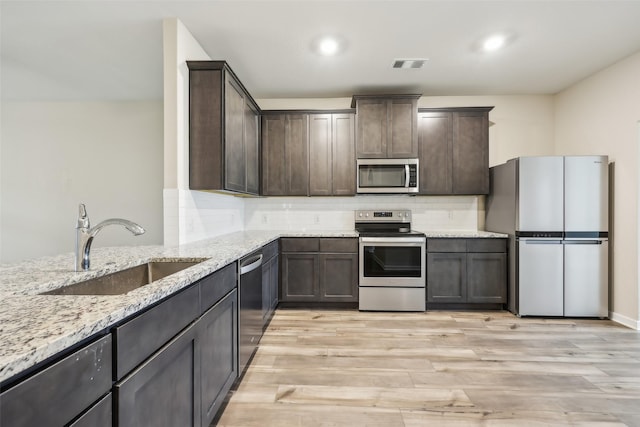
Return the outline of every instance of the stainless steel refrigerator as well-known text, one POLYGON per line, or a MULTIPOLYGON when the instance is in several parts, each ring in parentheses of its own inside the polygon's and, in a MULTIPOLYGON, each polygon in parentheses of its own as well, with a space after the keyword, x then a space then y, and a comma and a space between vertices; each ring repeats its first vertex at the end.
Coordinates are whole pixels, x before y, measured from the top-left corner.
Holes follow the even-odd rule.
POLYGON ((509 278, 508 309, 519 316, 608 317, 608 188, 608 156, 548 156, 543 157, 520 157, 491 168, 491 190, 486 202, 486 230, 509 234, 509 278))

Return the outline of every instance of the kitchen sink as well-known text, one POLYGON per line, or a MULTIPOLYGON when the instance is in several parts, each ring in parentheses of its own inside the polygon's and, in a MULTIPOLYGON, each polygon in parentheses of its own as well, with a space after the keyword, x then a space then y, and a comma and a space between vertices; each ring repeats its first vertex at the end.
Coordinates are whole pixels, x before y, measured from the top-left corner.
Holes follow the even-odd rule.
POLYGON ((126 293, 198 264, 204 260, 198 261, 153 261, 134 267, 97 277, 49 291, 41 293, 43 295, 118 295, 126 293))

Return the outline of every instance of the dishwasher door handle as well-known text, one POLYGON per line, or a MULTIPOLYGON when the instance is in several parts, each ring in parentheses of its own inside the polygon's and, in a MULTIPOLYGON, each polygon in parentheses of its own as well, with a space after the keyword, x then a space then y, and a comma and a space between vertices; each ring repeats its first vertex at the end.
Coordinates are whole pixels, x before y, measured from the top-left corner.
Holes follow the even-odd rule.
POLYGON ((240 274, 241 276, 252 271, 256 269, 262 265, 263 255, 261 254, 250 258, 244 261, 243 262, 240 267, 240 274))

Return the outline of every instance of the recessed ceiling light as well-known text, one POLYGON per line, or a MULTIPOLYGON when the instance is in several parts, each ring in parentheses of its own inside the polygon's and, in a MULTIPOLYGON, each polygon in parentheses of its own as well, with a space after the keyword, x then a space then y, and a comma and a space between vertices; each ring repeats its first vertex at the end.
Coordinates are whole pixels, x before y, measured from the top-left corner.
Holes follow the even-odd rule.
POLYGON ((428 59, 429 58, 423 58, 421 59, 395 59, 392 66, 393 68, 406 69, 413 69, 422 68, 428 59))
POLYGON ((345 50, 346 43, 340 37, 334 36, 324 36, 316 39, 312 44, 312 50, 318 54, 322 56, 333 56, 337 55, 341 53, 345 50))
POLYGON ((489 37, 484 41, 483 45, 483 49, 486 51, 493 51, 497 50, 501 48, 505 45, 506 38, 502 35, 494 35, 489 37))

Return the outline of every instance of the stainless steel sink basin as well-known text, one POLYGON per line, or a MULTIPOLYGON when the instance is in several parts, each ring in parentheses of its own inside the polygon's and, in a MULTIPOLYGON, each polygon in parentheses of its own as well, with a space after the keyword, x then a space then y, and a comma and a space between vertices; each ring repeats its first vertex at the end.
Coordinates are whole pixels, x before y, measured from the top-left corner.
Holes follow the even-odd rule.
POLYGON ((187 262, 177 261, 153 261, 141 265, 84 281, 42 293, 42 295, 117 295, 124 294, 140 287, 144 286, 197 264, 202 261, 187 262))

